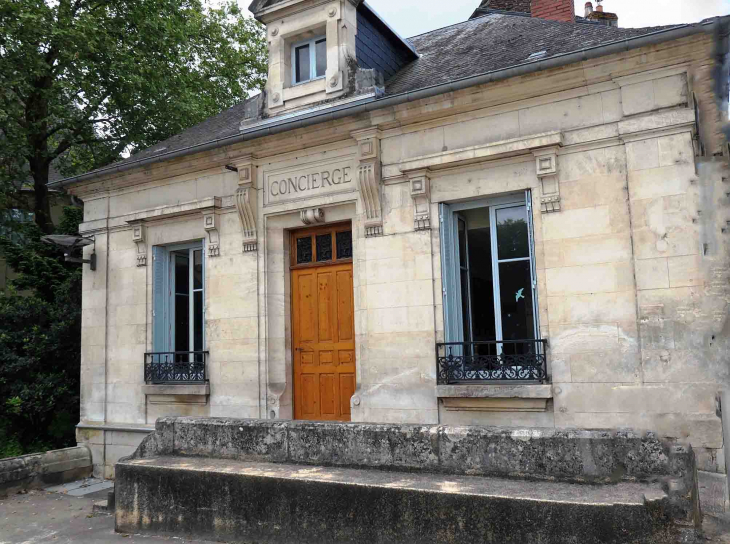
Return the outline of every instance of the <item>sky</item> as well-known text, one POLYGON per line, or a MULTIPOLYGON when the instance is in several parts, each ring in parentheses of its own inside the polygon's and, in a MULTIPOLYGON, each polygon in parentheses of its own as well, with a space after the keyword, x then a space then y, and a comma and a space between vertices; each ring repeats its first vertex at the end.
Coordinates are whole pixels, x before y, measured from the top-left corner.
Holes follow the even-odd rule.
MULTIPOLYGON (((377 12, 403 37, 410 37, 466 20, 480 4, 480 0, 367 0, 370 6, 377 12)), ((642 27, 697 22, 708 17, 730 14, 730 0, 604 0, 603 4, 605 11, 617 13, 620 27, 642 27)), ((575 0, 576 14, 583 15, 586 0, 575 0)), ((250 0, 239 0, 240 4, 247 8, 250 0)))

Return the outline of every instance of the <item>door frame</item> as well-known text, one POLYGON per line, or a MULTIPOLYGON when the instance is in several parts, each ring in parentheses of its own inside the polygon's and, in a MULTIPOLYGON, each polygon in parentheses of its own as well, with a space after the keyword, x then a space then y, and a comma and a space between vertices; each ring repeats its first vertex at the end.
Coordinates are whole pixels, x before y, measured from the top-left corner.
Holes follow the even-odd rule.
MULTIPOLYGON (((354 267, 355 236, 353 220, 339 222, 298 229, 293 229, 288 232, 289 240, 289 251, 290 257, 288 279, 290 296, 289 323, 291 333, 290 342, 291 371, 290 375, 292 387, 292 419, 297 420, 296 359, 296 349, 294 335, 294 310, 295 299, 293 295, 294 285, 294 275, 292 271, 310 268, 321 268, 332 267, 345 264, 352 264, 353 280, 355 272, 354 267), (316 238, 314 238, 312 249, 312 262, 308 263, 297 264, 297 240, 305 237, 328 232, 333 233, 333 260, 316 262, 316 238), (352 257, 337 259, 336 233, 350 231, 352 235, 352 257)), ((356 339, 355 322, 355 282, 353 281, 353 329, 356 339)), ((355 368, 357 369, 359 365, 357 354, 357 345, 355 341, 355 368)), ((357 391, 358 374, 355 370, 355 386, 353 390, 357 391)))

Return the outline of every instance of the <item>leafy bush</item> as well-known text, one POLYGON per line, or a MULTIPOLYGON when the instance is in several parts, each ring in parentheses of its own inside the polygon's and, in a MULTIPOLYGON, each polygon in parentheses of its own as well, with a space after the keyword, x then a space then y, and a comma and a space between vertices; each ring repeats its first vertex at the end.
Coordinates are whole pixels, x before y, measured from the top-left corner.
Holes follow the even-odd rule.
MULTIPOLYGON (((11 281, 9 291, 0 296, 0 457, 71 446, 75 444, 74 426, 79 410, 81 314, 81 267, 77 264, 66 263, 61 252, 53 246, 43 243, 39 238, 44 234, 36 224, 28 223, 14 227, 22 236, 0 236, 0 251, 19 276, 11 281)), ((83 211, 77 208, 66 207, 63 219, 56 230, 58 234, 77 234, 83 211)))

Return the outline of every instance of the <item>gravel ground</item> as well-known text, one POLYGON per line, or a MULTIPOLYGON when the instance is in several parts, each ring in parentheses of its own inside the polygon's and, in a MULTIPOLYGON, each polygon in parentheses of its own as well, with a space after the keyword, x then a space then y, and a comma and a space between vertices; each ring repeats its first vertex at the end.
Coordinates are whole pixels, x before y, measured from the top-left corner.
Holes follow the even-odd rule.
POLYGON ((149 537, 137 535, 118 534, 114 532, 114 517, 108 514, 92 514, 93 503, 106 498, 106 492, 78 497, 44 491, 31 491, 26 494, 13 495, 5 499, 0 499, 0 544, 75 543, 81 544, 134 543, 190 542, 190 540, 181 538, 149 537))

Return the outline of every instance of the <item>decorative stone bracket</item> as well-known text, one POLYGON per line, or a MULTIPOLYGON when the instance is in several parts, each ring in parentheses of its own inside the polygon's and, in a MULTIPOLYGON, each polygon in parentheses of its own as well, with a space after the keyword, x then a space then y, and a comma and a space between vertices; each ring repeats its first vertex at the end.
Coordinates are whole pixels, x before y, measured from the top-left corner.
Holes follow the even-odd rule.
POLYGON ((318 223, 323 223, 325 220, 324 211, 320 208, 313 208, 309 209, 300 211, 300 217, 303 224, 308 225, 314 225, 318 223))
POLYGON ((132 223, 133 228, 132 233, 132 237, 137 247, 137 253, 136 257, 137 263, 137 267, 145 267, 147 263, 146 229, 145 225, 141 223, 132 223))
POLYGON ((257 178, 256 167, 254 163, 255 158, 252 154, 242 158, 235 163, 239 176, 239 187, 237 191, 235 200, 242 227, 243 235, 243 249, 244 253, 257 251, 257 189, 256 184, 257 178))
POLYGON ((536 160, 536 169, 537 175, 541 183, 541 209, 542 213, 560 212, 560 191, 557 167, 558 146, 532 150, 536 160))
POLYGON ((368 129, 351 133, 358 142, 358 187, 362 200, 365 217, 365 237, 379 236, 383 234, 383 224, 381 199, 382 186, 380 152, 380 144, 381 132, 377 129, 368 129))
POLYGON ((220 256, 220 244, 219 221, 219 216, 214 212, 204 212, 204 229, 207 233, 209 238, 208 245, 208 256, 213 257, 220 256))
POLYGON ((414 208, 414 230, 418 231, 430 229, 430 179, 429 175, 430 171, 429 169, 407 172, 409 181, 411 196, 413 200, 414 208))

